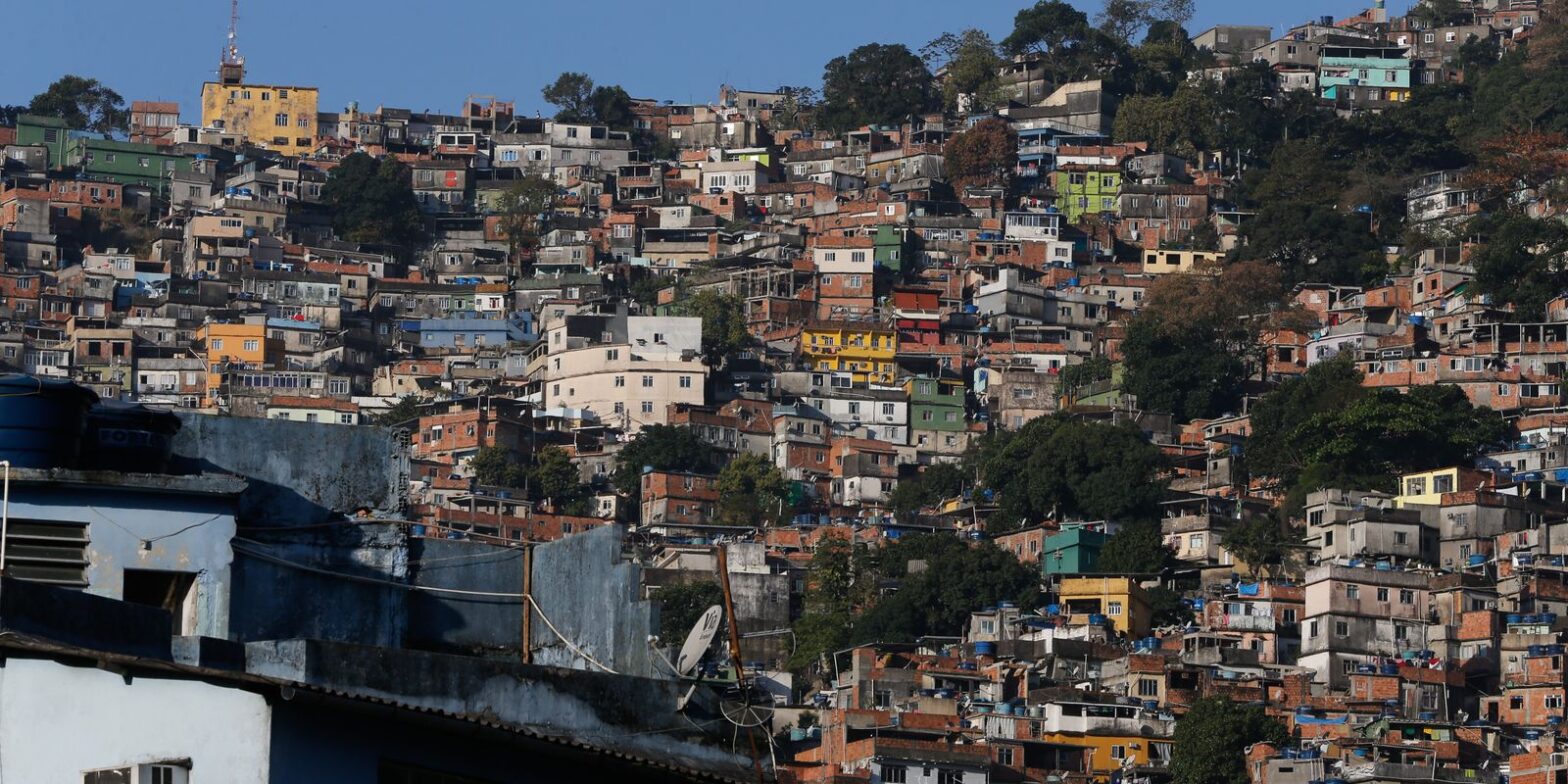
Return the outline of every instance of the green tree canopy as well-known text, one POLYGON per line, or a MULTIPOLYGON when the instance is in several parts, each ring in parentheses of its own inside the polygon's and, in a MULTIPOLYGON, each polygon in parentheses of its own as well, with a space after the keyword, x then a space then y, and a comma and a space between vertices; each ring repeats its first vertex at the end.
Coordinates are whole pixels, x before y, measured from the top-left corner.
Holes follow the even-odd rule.
POLYGON ((710 366, 719 367, 727 357, 740 351, 751 343, 743 302, 737 296, 708 289, 703 289, 676 302, 673 311, 675 315, 702 318, 702 342, 704 359, 710 366))
POLYGON ((409 394, 401 397, 385 411, 375 418, 376 423, 383 425, 395 425, 415 419, 419 416, 420 399, 416 395, 409 394))
POLYGON ((925 467, 915 476, 900 480, 889 498, 889 504, 900 519, 912 519, 921 508, 934 505, 946 499, 958 496, 966 483, 966 472, 960 466, 950 463, 936 463, 925 467))
POLYGON ((1030 523, 1051 517, 1126 520, 1153 517, 1163 490, 1163 458, 1135 427, 1069 419, 1061 416, 1036 418, 1015 432, 1005 431, 988 436, 981 446, 978 457, 983 483, 999 495, 999 509, 992 519, 998 528, 1030 523))
POLYGON ((894 125, 939 108, 940 103, 933 79, 923 62, 903 45, 874 43, 862 46, 827 63, 824 73, 821 114, 824 125, 833 130, 848 130, 869 124, 894 125))
POLYGON ((582 481, 580 472, 566 451, 558 447, 550 446, 539 450, 535 457, 535 462, 528 470, 529 495, 532 500, 541 501, 550 500, 555 508, 568 514, 583 515, 588 514, 590 490, 582 481))
POLYGON ((659 634, 661 643, 668 646, 679 646, 683 644, 687 635, 708 608, 717 605, 722 606, 722 588, 714 581, 701 579, 660 586, 650 596, 659 602, 660 608, 659 634))
POLYGON ((352 242, 411 247, 424 239, 424 223, 412 190, 408 168, 390 156, 379 160, 361 152, 356 152, 346 157, 330 171, 321 196, 332 215, 334 228, 340 236, 352 242))
POLYGON ((823 656, 850 646, 857 615, 874 596, 874 557, 863 543, 852 543, 832 536, 820 542, 810 561, 802 614, 793 627, 796 639, 796 651, 788 662, 791 669, 801 672, 817 664, 823 656))
POLYGON ((1557 220, 1542 220, 1510 212, 1472 221, 1466 230, 1482 234, 1487 241, 1472 254, 1471 263, 1475 269, 1474 288, 1479 293, 1492 295, 1498 302, 1512 303, 1515 308, 1515 320, 1528 322, 1545 321, 1548 302, 1568 290, 1568 226, 1557 220))
POLYGON ((616 456, 617 466, 613 483, 619 491, 627 495, 635 495, 639 489, 643 468, 648 467, 658 470, 672 470, 702 473, 711 473, 719 468, 717 455, 711 447, 702 441, 692 429, 660 424, 645 426, 616 456))
POLYGON ((537 247, 541 235, 548 232, 548 221, 559 191, 557 184, 547 177, 531 173, 518 180, 505 190, 495 204, 495 211, 498 217, 498 229, 506 238, 510 254, 515 261, 519 252, 537 247))
POLYGON ((73 75, 66 75, 53 82, 45 91, 33 97, 28 107, 27 113, 64 119, 69 127, 103 133, 124 132, 128 126, 129 113, 125 110, 123 99, 117 92, 94 79, 73 75))
POLYGON ((900 539, 884 548, 878 556, 884 576, 901 580, 898 591, 874 604, 856 623, 854 637, 859 642, 907 642, 926 635, 954 636, 962 633, 972 612, 981 607, 1009 601, 1030 609, 1039 601, 1039 571, 1021 564, 1013 554, 988 541, 974 546, 948 534, 925 534, 900 539), (924 561, 924 568, 911 573, 906 569, 911 560, 924 561))
POLYGON ((718 519, 722 524, 749 527, 760 526, 771 520, 779 520, 788 492, 788 484, 777 467, 764 456, 745 452, 728 463, 718 472, 717 487, 720 495, 718 519))
POLYGON ((1371 392, 1361 384, 1362 377, 1348 354, 1312 365, 1305 374, 1285 381, 1254 404, 1250 412, 1250 433, 1245 444, 1245 465, 1251 475, 1276 477, 1287 486, 1293 484, 1308 464, 1307 445, 1295 440, 1299 429, 1313 418, 1340 411, 1371 392))
POLYGON ((1123 390, 1136 397, 1140 406, 1149 410, 1169 412, 1180 422, 1239 410, 1243 382, 1247 375, 1247 367, 1242 358, 1229 352, 1213 330, 1202 325, 1178 324, 1152 314, 1146 313, 1130 322, 1121 348, 1125 363, 1123 390))
POLYGON ((591 77, 581 72, 562 72, 555 81, 543 88, 541 92, 544 100, 558 109, 555 119, 560 122, 601 124, 616 129, 631 128, 634 119, 630 97, 624 89, 616 85, 596 86, 591 77))
POLYGON ((1003 102, 998 75, 1005 62, 998 51, 998 47, 988 34, 978 29, 970 28, 957 33, 946 33, 922 47, 921 56, 933 70, 946 69, 941 89, 946 111, 976 113, 994 108, 1003 102))
POLYGON ((528 469, 516 459, 510 449, 499 446, 487 446, 480 449, 470 461, 469 468, 479 484, 494 487, 521 488, 528 482, 528 469))
POLYGON ((1225 696, 1212 696, 1198 699, 1176 725, 1172 746, 1171 771, 1173 784, 1249 784, 1245 751, 1248 746, 1260 742, 1283 744, 1289 737, 1283 725, 1266 714, 1262 706, 1236 702, 1225 696))
POLYGON ((1169 565, 1173 557, 1170 549, 1164 541, 1159 524, 1152 521, 1142 521, 1123 526, 1108 538, 1099 555, 1096 567, 1100 573, 1115 574, 1158 574, 1169 565))

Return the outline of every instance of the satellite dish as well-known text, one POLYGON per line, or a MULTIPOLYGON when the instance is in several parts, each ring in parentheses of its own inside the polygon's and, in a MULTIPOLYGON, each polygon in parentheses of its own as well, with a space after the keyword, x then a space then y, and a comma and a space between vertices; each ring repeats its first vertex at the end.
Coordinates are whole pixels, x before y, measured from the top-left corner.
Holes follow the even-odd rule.
POLYGON ((702 656, 706 652, 719 628, 723 612, 722 607, 714 604, 706 610, 690 632, 677 658, 676 668, 681 676, 689 675, 696 667, 702 656))
POLYGON ((725 690, 720 699, 720 711, 726 720, 738 727, 751 728, 763 726, 771 720, 774 710, 774 703, 771 695, 759 688, 750 680, 744 680, 725 690))

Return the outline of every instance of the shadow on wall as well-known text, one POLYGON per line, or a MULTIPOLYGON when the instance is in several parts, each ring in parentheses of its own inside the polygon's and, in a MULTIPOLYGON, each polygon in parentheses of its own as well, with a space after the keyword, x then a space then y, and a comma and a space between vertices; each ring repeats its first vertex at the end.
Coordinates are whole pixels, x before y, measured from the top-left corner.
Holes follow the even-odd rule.
POLYGON ((174 438, 174 468, 184 472, 217 472, 237 474, 251 479, 240 500, 239 519, 242 524, 279 525, 311 525, 366 509, 379 518, 400 517, 407 498, 408 452, 386 429, 370 426, 324 426, 312 423, 180 413, 183 426, 174 438))

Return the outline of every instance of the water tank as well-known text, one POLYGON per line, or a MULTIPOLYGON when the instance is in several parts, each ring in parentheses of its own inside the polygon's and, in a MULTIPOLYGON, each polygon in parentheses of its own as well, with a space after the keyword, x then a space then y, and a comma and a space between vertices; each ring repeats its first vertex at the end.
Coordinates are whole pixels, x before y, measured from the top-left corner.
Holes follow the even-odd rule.
POLYGON ((996 646, 994 642, 987 641, 975 642, 975 654, 978 656, 994 656, 996 652, 996 646))
POLYGON ((1519 624, 1522 620, 1522 616, 1518 614, 1506 614, 1506 624, 1519 624))
POLYGON ((1006 715, 1011 715, 1013 712, 1013 707, 1010 703, 996 703, 994 711, 996 713, 1006 715))
POLYGON ((1104 625, 1107 619, 1105 615, 1101 614, 1090 614, 1088 618, 1089 625, 1096 626, 1104 625))
POLYGON ((166 473, 172 452, 173 439, 181 426, 180 420, 172 413, 136 404, 104 400, 89 410, 86 422, 86 435, 81 449, 80 464, 84 468, 144 473, 166 473))
POLYGON ((796 727, 790 730, 789 739, 793 742, 803 742, 807 737, 807 732, 805 728, 796 727))
POLYGON ((33 468, 77 467, 87 410, 99 399, 93 391, 70 382, 41 378, 23 374, 0 374, 0 459, 9 460, 13 466, 33 468))

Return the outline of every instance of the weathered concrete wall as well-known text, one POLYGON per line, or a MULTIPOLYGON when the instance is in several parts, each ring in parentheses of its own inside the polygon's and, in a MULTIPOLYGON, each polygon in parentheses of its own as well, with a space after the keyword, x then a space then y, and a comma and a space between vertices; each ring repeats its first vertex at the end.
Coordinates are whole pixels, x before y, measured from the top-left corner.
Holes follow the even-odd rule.
POLYGON ((122 599, 125 569, 173 572, 191 575, 194 581, 194 604, 185 633, 218 637, 227 636, 230 590, 230 540, 235 534, 235 495, 244 485, 230 477, 173 477, 87 472, 51 472, 59 481, 27 480, 13 485, 10 512, 12 519, 88 524, 86 592, 114 599, 122 599))
MULTIPOLYGON (((409 646, 435 650, 467 650, 505 648, 515 651, 521 646, 521 603, 518 599, 454 595, 415 591, 409 596, 407 641, 409 646)), ((494 593, 521 594, 524 549, 505 549, 470 541, 414 538, 410 542, 409 572, 414 585, 494 593)))
POLYGON ((376 581, 404 582, 407 575, 408 546, 406 533, 400 525, 340 523, 302 531, 255 533, 252 541, 235 541, 230 626, 231 638, 242 641, 295 638, 334 640, 392 647, 403 646, 407 619, 407 588, 354 580, 356 576, 376 581), (275 562, 280 560, 328 572, 324 574, 275 562))
POLYGON ((225 472, 250 477, 249 486, 241 498, 240 520, 249 524, 298 525, 318 523, 368 507, 377 517, 399 517, 407 487, 408 453, 385 428, 366 426, 321 426, 311 423, 180 413, 183 426, 174 439, 175 469, 193 472, 225 472))
MULTIPOLYGON (((622 526, 605 526, 535 547, 533 570, 533 593, 542 613, 576 646, 623 674, 649 678, 671 678, 666 665, 656 662, 648 638, 657 631, 657 612, 653 603, 640 599, 641 583, 640 567, 622 559, 622 526)), ((594 668, 562 643, 543 621, 536 618, 531 631, 535 663, 571 668, 594 668)))

